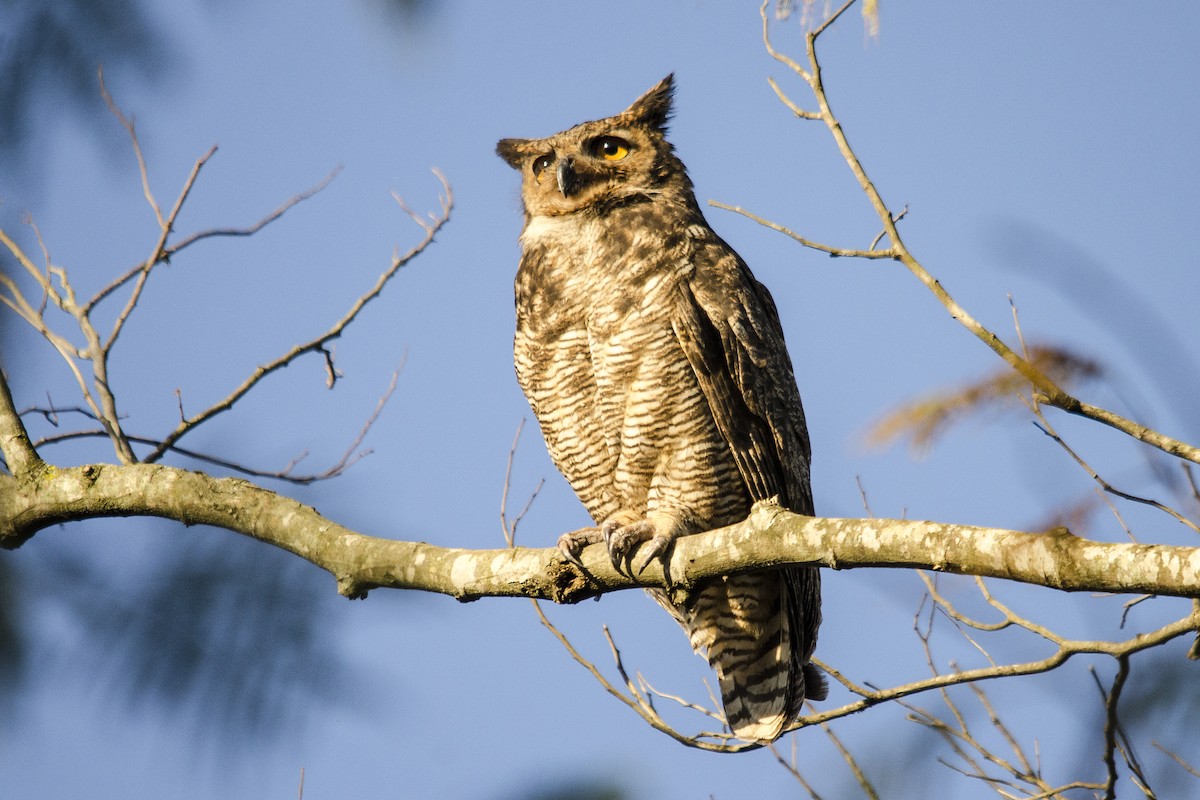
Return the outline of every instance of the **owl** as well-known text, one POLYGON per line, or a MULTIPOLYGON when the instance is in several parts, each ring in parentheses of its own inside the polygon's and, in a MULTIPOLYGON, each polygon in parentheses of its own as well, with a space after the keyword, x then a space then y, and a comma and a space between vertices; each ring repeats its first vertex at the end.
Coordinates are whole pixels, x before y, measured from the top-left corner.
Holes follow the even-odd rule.
MULTIPOLYGON (((740 257, 707 225, 686 170, 665 137, 673 99, 673 76, 668 76, 616 116, 584 123, 544 139, 503 139, 496 152, 521 175, 524 222, 516 287, 515 365, 518 379, 538 419, 551 456, 599 527, 564 535, 558 545, 567 557, 576 560, 585 546, 602 543, 617 569, 635 570, 668 553, 674 538, 743 521, 755 501, 776 497, 785 508, 811 516, 810 446, 801 402, 774 301, 740 257)), ((716 671, 728 726, 739 739, 769 743, 793 726, 805 698, 824 699, 826 682, 810 662, 820 621, 819 571, 815 568, 785 568, 724 577, 695 584, 686 594, 650 592, 674 617, 716 671)))

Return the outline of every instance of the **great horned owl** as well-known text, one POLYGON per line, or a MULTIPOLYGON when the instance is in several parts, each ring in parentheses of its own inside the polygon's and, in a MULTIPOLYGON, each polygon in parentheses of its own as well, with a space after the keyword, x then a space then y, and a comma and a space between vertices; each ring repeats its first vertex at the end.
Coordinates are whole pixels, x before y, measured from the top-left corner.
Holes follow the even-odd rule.
MULTIPOLYGON (((670 75, 617 116, 581 124, 545 139, 504 139, 496 152, 521 174, 525 217, 516 282, 515 362, 518 379, 538 419, 552 458, 600 528, 563 536, 558 545, 572 559, 589 543, 603 541, 615 566, 628 568, 665 555, 673 538, 744 520, 753 502, 776 496, 787 509, 813 514, 809 474, 810 447, 800 399, 774 302, 740 257, 707 225, 684 167, 664 137, 672 103, 673 79, 670 75)), ((773 741, 796 719, 805 698, 824 699, 826 683, 810 662, 820 620, 819 573, 816 568, 789 568, 721 578, 694 586, 684 599, 651 592, 685 629, 695 650, 704 653, 717 673, 728 725, 739 738, 755 741, 773 741)))

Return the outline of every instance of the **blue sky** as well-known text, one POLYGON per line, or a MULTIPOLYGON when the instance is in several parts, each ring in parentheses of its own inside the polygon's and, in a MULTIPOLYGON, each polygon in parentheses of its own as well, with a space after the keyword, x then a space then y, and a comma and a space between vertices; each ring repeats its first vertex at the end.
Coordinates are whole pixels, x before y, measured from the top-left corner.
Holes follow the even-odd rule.
MULTIPOLYGON (((437 209, 436 166, 455 188, 455 214, 432 248, 404 270, 336 346, 343 381, 329 393, 317 359, 291 367, 190 443, 275 469, 306 448, 314 468, 337 460, 403 361, 399 388, 366 444, 375 452, 344 477, 308 488, 278 487, 362 533, 465 547, 500 546, 499 506, 510 440, 529 411, 511 372, 512 284, 521 221, 517 177, 492 151, 499 137, 541 136, 618 111, 670 71, 678 78, 672 137, 701 198, 743 206, 825 243, 862 248, 880 228, 822 125, 793 119, 766 84, 772 75, 803 105, 804 87, 764 53, 755 3, 435 3, 419 21, 399 27, 371 1, 218 3, 172 0, 153 6, 164 35, 163 81, 111 70, 108 89, 137 121, 155 192, 168 204, 200 154, 219 144, 178 224, 179 232, 252 222, 342 164, 335 182, 256 237, 198 245, 157 273, 116 358, 114 382, 139 433, 167 432, 177 418, 176 387, 190 410, 217 400, 259 363, 328 326, 420 232, 388 196, 394 189, 415 209, 437 209)), ((823 41, 827 87, 851 141, 892 208, 910 207, 902 229, 913 252, 975 316, 1012 341, 1011 295, 1027 339, 1057 343, 1109 365, 1113 381, 1089 388, 1089 398, 1196 442, 1199 283, 1196 279, 1198 6, 885 2, 877 41, 850 14, 823 41)), ((526 602, 376 594, 349 604, 322 573, 348 701, 317 706, 282 736, 213 757, 168 716, 107 701, 67 665, 55 664, 0 747, 0 794, 16 797, 290 797, 304 768, 306 797, 508 798, 545 784, 591 776, 616 783, 632 798, 798 797, 798 787, 766 752, 723 757, 682 749, 605 695, 537 623, 526 602)), ((827 259, 731 213, 710 209, 707 217, 772 290, 780 308, 812 432, 817 512, 861 517, 860 480, 874 513, 1026 529, 1091 490, 1090 481, 1019 413, 962 425, 926 454, 866 448, 862 431, 901 400, 981 376, 1000 364, 896 264, 827 259)), ((30 184, 17 191, 0 176, 3 208, 31 211, 56 260, 93 291, 151 250, 156 230, 117 122, 88 123, 44 103, 30 184)), ((924 659, 910 630, 921 584, 904 571, 827 574, 820 658, 879 685, 922 676, 924 659)), ((609 623, 627 659, 661 688, 702 700, 707 668, 651 600, 632 592, 552 613, 584 651, 608 664, 600 624, 609 623)), ((1070 719, 1095 698, 1083 664, 997 692, 1047 763, 1073 763, 1083 744, 1070 719)), ((548 480, 519 531, 523 544, 544 545, 588 519, 550 462, 531 423, 516 454, 512 496, 522 501, 542 477, 548 480)), ((921 772, 904 777, 908 748, 932 743, 896 709, 877 709, 839 728, 894 797, 921 797, 921 772)), ((181 527, 110 522, 47 532, 8 559, 34 558, 43 538, 66 537, 119 573, 145 540, 181 535, 181 527)), ((1005 598, 1076 633, 1110 634, 1121 602, 1001 586, 1005 598)), ((66 373, 46 345, 20 335, 3 358, 21 405, 70 396, 66 373)), ((1099 470, 1131 491, 1150 490, 1139 452, 1119 436, 1054 416, 1099 470)), ((849 778, 819 731, 798 734, 799 764, 828 797, 848 797, 849 778)), ((1166 519, 1129 512, 1145 541, 1185 541, 1166 519)), ((773 25, 776 46, 803 55, 800 21, 773 25)), ((102 449, 62 449, 50 459, 110 458, 102 449)), ((1124 536, 1110 517, 1086 533, 1104 539, 1124 536)), ((950 783, 958 797, 987 796, 965 779, 950 783)))

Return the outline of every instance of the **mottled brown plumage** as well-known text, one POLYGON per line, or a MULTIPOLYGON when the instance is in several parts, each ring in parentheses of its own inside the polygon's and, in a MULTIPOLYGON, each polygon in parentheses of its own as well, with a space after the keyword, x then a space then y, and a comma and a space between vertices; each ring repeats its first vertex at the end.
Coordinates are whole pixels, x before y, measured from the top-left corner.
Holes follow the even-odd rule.
MULTIPOLYGON (((673 538, 743 520, 754 501, 776 496, 784 506, 805 515, 813 512, 809 475, 810 448, 801 403, 773 300, 734 251, 710 229, 696 201, 684 167, 664 137, 673 95, 670 75, 618 116, 581 124, 547 139, 503 139, 496 151, 522 175, 525 224, 520 239, 523 252, 516 279, 515 361, 519 381, 537 416, 552 457, 600 528, 562 537, 559 548, 573 558, 589 543, 603 540, 614 563, 629 568, 665 554, 673 538)), ((799 713, 804 698, 823 699, 825 682, 809 663, 819 626, 819 572, 814 568, 791 568, 729 577, 698 585, 683 599, 651 592, 687 631, 694 648, 706 654, 717 673, 728 723, 739 737, 762 742, 778 738, 799 713)))

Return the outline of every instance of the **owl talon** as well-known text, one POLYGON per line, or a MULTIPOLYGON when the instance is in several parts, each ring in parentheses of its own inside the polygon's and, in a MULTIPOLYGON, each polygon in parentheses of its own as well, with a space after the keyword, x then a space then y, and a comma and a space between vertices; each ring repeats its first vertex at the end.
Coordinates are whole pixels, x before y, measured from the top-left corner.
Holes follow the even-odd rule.
POLYGON ((645 566, 635 572, 633 566, 633 555, 639 544, 648 541, 657 542, 660 537, 664 539, 661 549, 651 545, 652 553, 650 557, 654 558, 665 549, 668 540, 655 534, 654 525, 646 519, 624 526, 611 520, 603 525, 601 531, 613 566, 617 571, 633 576, 640 573, 645 566))
POLYGON ((559 550, 567 560, 582 567, 581 554, 586 546, 603 541, 604 537, 599 529, 593 528, 582 529, 562 534, 559 538, 557 544, 559 550))
POLYGON ((635 575, 640 576, 651 563, 657 560, 665 562, 665 557, 671 541, 669 537, 660 534, 653 537, 643 549, 642 554, 641 565, 636 571, 635 575))
POLYGON ((627 543, 626 537, 618 536, 622 526, 617 522, 609 520, 601 528, 602 538, 614 569, 621 573, 621 562, 631 546, 627 543))

